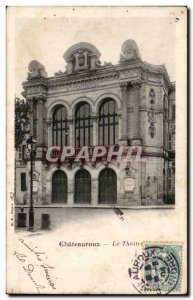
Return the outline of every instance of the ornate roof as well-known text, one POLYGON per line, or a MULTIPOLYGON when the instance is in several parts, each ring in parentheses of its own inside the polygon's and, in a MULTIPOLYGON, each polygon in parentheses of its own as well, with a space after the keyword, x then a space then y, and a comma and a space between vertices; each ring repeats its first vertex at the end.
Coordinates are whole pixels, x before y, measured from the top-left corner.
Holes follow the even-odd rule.
POLYGON ((64 53, 63 58, 66 60, 64 61, 68 61, 74 53, 79 51, 80 50, 87 50, 91 52, 91 53, 95 55, 99 58, 101 55, 101 54, 95 46, 89 43, 83 42, 79 43, 73 45, 64 53))

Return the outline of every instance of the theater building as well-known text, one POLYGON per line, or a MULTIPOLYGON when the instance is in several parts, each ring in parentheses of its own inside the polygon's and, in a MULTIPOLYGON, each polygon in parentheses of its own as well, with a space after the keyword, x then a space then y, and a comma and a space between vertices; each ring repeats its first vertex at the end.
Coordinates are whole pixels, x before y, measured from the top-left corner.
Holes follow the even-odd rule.
MULTIPOLYGON (((101 55, 99 51, 94 45, 84 42, 73 45, 65 53, 63 57, 66 64, 66 70, 57 72, 53 77, 48 77, 44 66, 35 60, 29 63, 27 81, 23 82, 23 94, 30 106, 30 131, 37 141, 37 148, 33 172, 33 193, 35 215, 47 212, 52 220, 52 213, 66 207, 88 207, 92 208, 101 207, 105 208, 112 207, 112 204, 124 208, 134 207, 167 206, 175 203, 175 84, 171 82, 166 69, 164 65, 152 65, 142 60, 138 47, 134 40, 126 40, 120 48, 120 59, 118 64, 107 63, 101 64, 100 59, 101 55), (63 162, 49 162, 46 158, 46 153, 50 146, 74 146, 77 152, 82 146, 88 146, 90 156, 93 152, 93 147, 101 144, 107 148, 113 144, 117 150, 122 145, 141 147, 143 152, 143 158, 140 162, 132 159, 127 163, 117 162, 115 158, 108 162, 104 156, 95 162, 82 160, 77 163, 73 157, 63 162)), ((16 212, 28 212, 30 193, 30 166, 29 155, 24 141, 16 155, 16 212)))

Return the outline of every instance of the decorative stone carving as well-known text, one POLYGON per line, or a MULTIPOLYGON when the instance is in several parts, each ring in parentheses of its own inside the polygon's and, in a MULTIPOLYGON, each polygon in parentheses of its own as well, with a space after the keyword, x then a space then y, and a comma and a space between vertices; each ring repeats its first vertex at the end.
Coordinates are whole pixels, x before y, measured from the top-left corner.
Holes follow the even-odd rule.
POLYGON ((132 178, 136 178, 135 177, 136 170, 135 169, 130 167, 131 166, 127 166, 124 170, 125 174, 124 173, 124 177, 132 178))
POLYGON ((64 74, 64 71, 63 73, 60 69, 59 71, 54 73, 55 76, 59 76, 64 74))
POLYGON ((29 72, 28 73, 28 80, 30 79, 43 78, 47 78, 47 73, 44 66, 42 64, 35 60, 34 60, 32 61, 31 61, 28 67, 29 72))
POLYGON ((175 125, 171 124, 169 128, 169 132, 173 134, 175 134, 175 125))
POLYGON ((163 98, 163 118, 167 123, 169 120, 169 116, 167 107, 168 99, 167 95, 165 94, 163 98))
POLYGON ((98 114, 96 113, 91 113, 91 117, 94 122, 96 122, 98 119, 98 114))
POLYGON ((67 167, 70 171, 72 168, 72 162, 70 161, 68 162, 67 163, 67 167))
POLYGON ((19 160, 15 162, 15 166, 18 167, 22 167, 26 166, 26 162, 21 160, 19 160))
POLYGON ((45 161, 42 161, 43 165, 45 171, 48 171, 50 168, 50 164, 47 160, 43 160, 45 161))
POLYGON ((127 166, 124 171, 124 188, 125 192, 130 192, 134 190, 135 186, 135 176, 136 170, 132 168, 129 166, 127 166))
POLYGON ((133 191, 135 187, 135 179, 133 178, 128 178, 130 177, 124 179, 124 186, 125 192, 133 191))
POLYGON ((119 71, 119 77, 120 79, 124 79, 130 81, 134 78, 141 78, 141 70, 138 68, 133 68, 131 69, 124 69, 119 71))
POLYGON ((51 126, 52 120, 50 119, 45 119, 45 123, 48 127, 51 126))
POLYGON ((121 48, 123 54, 121 54, 120 59, 120 61, 125 61, 137 59, 140 59, 139 50, 137 45, 135 41, 131 39, 127 40, 123 43, 123 44, 121 48))
POLYGON ((104 65, 104 66, 109 67, 107 66, 112 66, 114 65, 110 62, 106 62, 105 60, 104 65))
POLYGON ((150 109, 151 110, 147 111, 148 117, 148 122, 150 123, 149 128, 149 135, 152 137, 150 138, 154 138, 154 137, 156 133, 155 122, 156 124, 156 117, 154 109, 154 105, 156 100, 155 92, 154 89, 150 89, 149 95, 149 99, 150 109))
POLYGON ((96 161, 91 161, 91 166, 94 168, 96 168, 96 161))
POLYGON ((120 82, 120 86, 123 91, 126 91, 128 87, 129 83, 128 85, 128 82, 127 82, 123 81, 125 82, 120 82))
POLYGON ((86 70, 94 70, 100 67, 100 63, 101 64, 99 59, 101 54, 100 53, 97 49, 96 47, 91 44, 87 43, 78 43, 69 48, 65 53, 63 57, 67 63, 66 70, 66 71, 68 75, 81 71, 86 70))
POLYGON ((152 109, 154 109, 155 99, 156 101, 155 97, 155 93, 154 89, 150 89, 149 96, 150 109, 154 110, 152 109))
POLYGON ((148 114, 148 122, 153 123, 155 123, 155 112, 153 111, 149 111, 148 114))
POLYGON ((108 162, 109 163, 104 156, 103 158, 102 156, 102 164, 106 166, 108 166, 108 162))
POLYGON ((26 99, 30 101, 39 101, 37 100, 41 97, 43 100, 47 100, 46 99, 47 88, 42 85, 43 86, 37 85, 39 86, 30 87, 30 86, 27 88, 26 89, 27 92, 26 99))
POLYGON ((39 181, 40 175, 40 174, 37 170, 36 171, 34 167, 33 174, 33 181, 39 181))
POLYGON ((155 112, 153 111, 149 111, 147 112, 148 114, 148 122, 150 123, 149 128, 149 135, 152 137, 150 138, 154 138, 154 137, 156 133, 155 122, 156 124, 155 112))
POLYGON ((139 90, 141 87, 141 81, 139 80, 131 80, 133 81, 129 82, 129 85, 133 87, 135 89, 139 90))

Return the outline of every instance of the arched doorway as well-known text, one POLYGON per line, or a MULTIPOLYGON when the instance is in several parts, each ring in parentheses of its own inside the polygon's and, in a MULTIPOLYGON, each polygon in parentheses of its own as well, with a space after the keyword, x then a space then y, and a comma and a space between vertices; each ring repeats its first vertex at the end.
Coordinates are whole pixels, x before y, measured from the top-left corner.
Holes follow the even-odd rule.
POLYGON ((90 173, 86 170, 85 169, 81 169, 75 173, 75 203, 91 203, 91 177, 90 173))
POLYGON ((104 168, 106 169, 102 170, 99 176, 99 203, 104 204, 113 204, 117 202, 117 177, 115 171, 109 168, 104 168))
POLYGON ((65 173, 66 172, 60 171, 62 170, 56 170, 54 174, 52 180, 52 202, 55 203, 67 203, 67 177, 65 173))

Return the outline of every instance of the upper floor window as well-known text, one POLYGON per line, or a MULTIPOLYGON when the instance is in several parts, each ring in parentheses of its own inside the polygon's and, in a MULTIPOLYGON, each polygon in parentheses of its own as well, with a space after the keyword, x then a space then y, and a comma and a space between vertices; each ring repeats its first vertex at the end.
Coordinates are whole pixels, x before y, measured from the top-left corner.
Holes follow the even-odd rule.
POLYGON ((66 108, 62 105, 59 105, 55 110, 53 114, 53 118, 52 137, 53 141, 52 141, 54 146, 67 146, 69 142, 69 138, 68 136, 69 132, 69 127, 67 117, 67 112, 66 108))
POLYGON ((116 103, 113 99, 109 98, 106 98, 102 103, 99 109, 99 129, 98 133, 99 137, 99 145, 112 145, 117 144, 118 140, 118 124, 117 107, 116 103))
POLYGON ((90 105, 86 102, 81 102, 77 107, 75 113, 75 146, 78 147, 87 146, 92 145, 93 141, 93 129, 91 113, 91 109, 90 105))
POLYGON ((19 145, 18 152, 19 155, 18 156, 19 160, 24 160, 25 158, 26 149, 26 145, 21 145, 20 147, 19 145))

